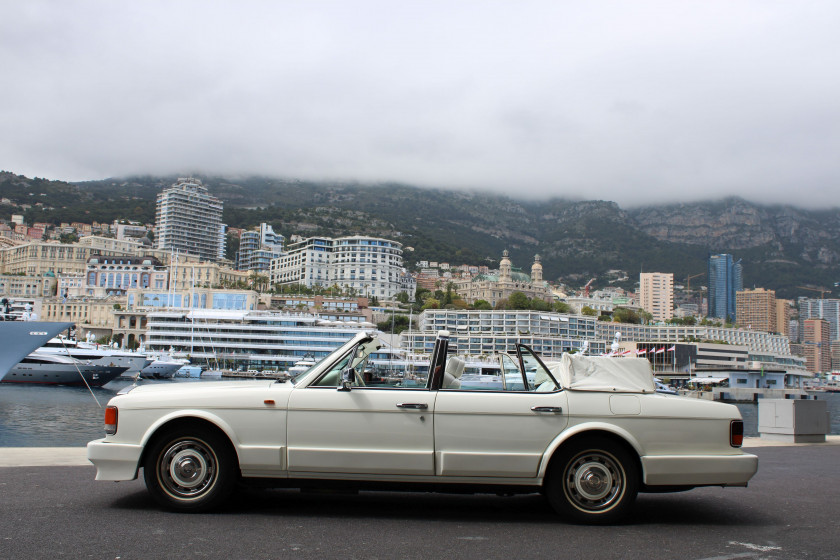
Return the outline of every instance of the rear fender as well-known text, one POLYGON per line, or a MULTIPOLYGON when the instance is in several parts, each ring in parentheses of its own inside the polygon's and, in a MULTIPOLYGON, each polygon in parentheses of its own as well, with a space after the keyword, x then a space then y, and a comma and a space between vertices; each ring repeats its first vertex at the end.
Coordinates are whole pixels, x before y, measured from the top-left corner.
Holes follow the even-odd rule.
POLYGON ((590 432, 594 433, 598 432, 611 434, 621 439, 631 446, 637 456, 642 456, 642 448, 638 441, 630 432, 616 425, 604 422, 589 422, 578 424, 560 433, 551 443, 546 450, 542 458, 538 472, 538 477, 544 479, 551 459, 557 450, 569 440, 583 434, 590 432))

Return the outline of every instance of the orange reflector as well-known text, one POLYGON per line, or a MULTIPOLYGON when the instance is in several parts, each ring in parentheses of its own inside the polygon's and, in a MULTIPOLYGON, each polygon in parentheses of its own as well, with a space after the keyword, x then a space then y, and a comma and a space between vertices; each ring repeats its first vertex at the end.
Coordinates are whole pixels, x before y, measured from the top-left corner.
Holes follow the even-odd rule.
POLYGON ((743 443, 744 431, 744 426, 743 421, 739 420, 732 420, 730 427, 730 445, 733 447, 741 447, 743 443))
POLYGON ((269 405, 275 405, 275 401, 270 399, 266 399, 268 400, 264 400, 264 404, 269 405))
POLYGON ((118 412, 116 406, 108 406, 105 410, 105 417, 104 421, 106 434, 112 435, 116 433, 117 429, 117 424, 118 412))

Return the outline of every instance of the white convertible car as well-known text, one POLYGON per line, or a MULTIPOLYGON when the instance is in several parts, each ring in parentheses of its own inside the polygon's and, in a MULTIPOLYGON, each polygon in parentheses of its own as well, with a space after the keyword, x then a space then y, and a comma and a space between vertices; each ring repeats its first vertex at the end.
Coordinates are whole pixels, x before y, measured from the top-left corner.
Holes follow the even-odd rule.
POLYGON ((598 358, 565 354, 559 362, 544 362, 524 344, 501 359, 502 375, 493 376, 499 383, 485 383, 475 376, 461 378, 465 361, 448 353, 449 333, 441 332, 430 360, 429 374, 371 375, 368 357, 382 345, 372 334, 360 334, 293 381, 244 381, 138 386, 112 398, 105 412, 105 438, 88 443, 88 457, 97 469, 96 480, 134 480, 143 467, 146 486, 156 501, 169 509, 198 512, 221 505, 241 482, 301 488, 306 487, 509 493, 542 492, 558 512, 572 520, 591 523, 611 523, 629 512, 637 493, 685 490, 697 486, 745 486, 757 470, 757 457, 742 452, 743 425, 738 408, 729 405, 657 393, 647 360, 634 358, 598 358))

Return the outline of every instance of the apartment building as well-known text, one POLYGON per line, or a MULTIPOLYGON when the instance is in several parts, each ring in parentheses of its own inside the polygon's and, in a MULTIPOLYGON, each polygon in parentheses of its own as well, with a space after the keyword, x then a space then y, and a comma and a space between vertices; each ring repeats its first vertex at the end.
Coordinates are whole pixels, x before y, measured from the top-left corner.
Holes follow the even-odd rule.
POLYGON ((831 341, 840 339, 840 299, 821 299, 801 298, 799 302, 800 318, 801 320, 818 318, 823 319, 829 323, 831 341))
POLYGON ((240 242, 236 266, 237 270, 252 270, 269 273, 271 266, 271 260, 282 256, 283 246, 285 239, 282 235, 275 233, 270 224, 262 223, 256 231, 245 231, 240 234, 240 242))
POLYGON ((829 323, 824 319, 815 318, 803 320, 803 344, 806 361, 806 366, 808 370, 814 373, 826 373, 831 371, 831 336, 829 323))
POLYGON ((336 285, 343 289, 352 289, 362 296, 389 299, 404 291, 413 299, 416 283, 403 267, 402 244, 386 239, 362 236, 349 236, 340 238, 312 237, 301 240, 289 245, 284 255, 271 261, 270 280, 272 284, 300 284, 310 288, 316 286, 327 287, 336 285))
POLYGON ((736 318, 735 322, 737 326, 767 332, 778 332, 777 309, 775 291, 762 288, 757 288, 752 290, 743 290, 736 293, 736 318))
POLYGON ((674 289, 673 274, 669 273, 649 272, 651 273, 640 273, 640 287, 639 291, 640 307, 644 310, 652 315, 655 322, 663 322, 667 321, 673 317, 674 299, 674 289))
POLYGON ((204 260, 213 262, 221 260, 224 256, 225 240, 225 226, 222 222, 223 203, 219 199, 209 194, 208 189, 196 178, 180 178, 172 186, 159 194, 157 199, 155 227, 156 237, 156 248, 169 251, 176 251, 198 256, 204 260))

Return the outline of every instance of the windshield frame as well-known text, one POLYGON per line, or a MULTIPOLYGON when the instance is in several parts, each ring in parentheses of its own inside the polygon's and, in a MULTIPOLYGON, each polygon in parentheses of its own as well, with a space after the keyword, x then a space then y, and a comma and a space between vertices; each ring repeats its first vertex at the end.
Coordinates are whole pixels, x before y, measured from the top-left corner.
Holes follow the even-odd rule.
POLYGON ((358 344, 370 341, 376 338, 372 333, 359 333, 351 339, 318 362, 309 369, 296 377, 291 381, 295 386, 306 387, 317 380, 322 372, 332 367, 335 362, 344 358, 349 351, 354 350, 358 344))

